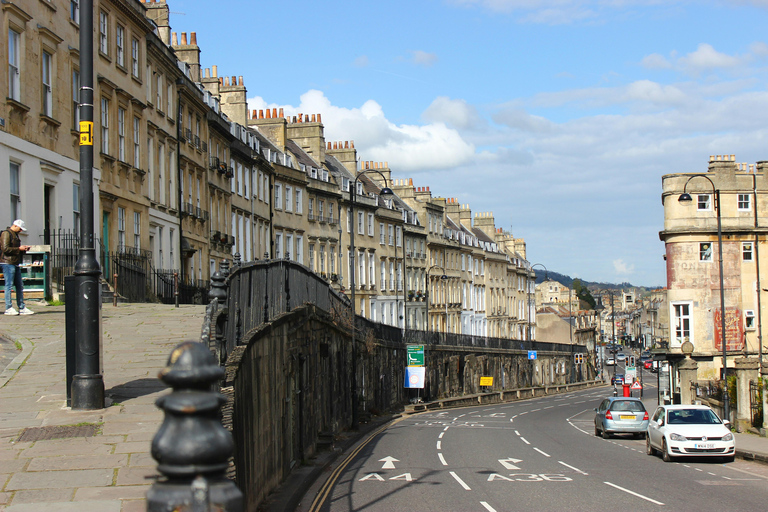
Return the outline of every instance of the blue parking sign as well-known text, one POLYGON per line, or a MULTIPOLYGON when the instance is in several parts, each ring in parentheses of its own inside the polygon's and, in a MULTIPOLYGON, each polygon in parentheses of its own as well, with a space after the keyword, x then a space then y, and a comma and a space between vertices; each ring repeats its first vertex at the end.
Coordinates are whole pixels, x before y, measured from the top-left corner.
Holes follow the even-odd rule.
POLYGON ((528 353, 528 358, 529 360, 533 360, 537 359, 537 352, 534 350, 529 350, 528 353))

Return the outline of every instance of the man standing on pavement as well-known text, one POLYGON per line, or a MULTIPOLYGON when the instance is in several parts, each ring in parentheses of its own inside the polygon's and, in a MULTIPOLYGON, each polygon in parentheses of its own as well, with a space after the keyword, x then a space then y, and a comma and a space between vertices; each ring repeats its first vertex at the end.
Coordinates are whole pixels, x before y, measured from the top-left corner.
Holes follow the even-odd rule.
POLYGON ((22 278, 19 266, 23 253, 29 250, 30 246, 26 245, 22 245, 18 233, 21 231, 27 231, 23 220, 17 218, 10 227, 0 233, 0 247, 2 250, 0 253, 0 263, 4 277, 5 287, 5 315, 30 315, 34 313, 25 306, 23 295, 23 285, 22 278), (18 311, 12 307, 12 301, 11 294, 13 288, 15 288, 18 311))

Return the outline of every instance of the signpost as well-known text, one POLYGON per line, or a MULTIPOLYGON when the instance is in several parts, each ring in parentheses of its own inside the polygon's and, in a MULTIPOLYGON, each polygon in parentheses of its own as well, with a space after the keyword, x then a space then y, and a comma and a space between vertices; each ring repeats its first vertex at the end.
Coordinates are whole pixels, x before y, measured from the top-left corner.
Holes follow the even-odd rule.
POLYGON ((536 360, 537 358, 537 351, 533 350, 529 350, 528 353, 528 359, 531 360, 536 360))
MULTIPOLYGON (((425 386, 425 366, 424 345, 407 345, 407 363, 405 377, 404 388, 410 388, 423 389, 425 386)), ((416 403, 421 401, 417 390, 416 403)))
POLYGON ((414 366, 425 366, 424 345, 407 345, 407 366, 411 367, 414 366))

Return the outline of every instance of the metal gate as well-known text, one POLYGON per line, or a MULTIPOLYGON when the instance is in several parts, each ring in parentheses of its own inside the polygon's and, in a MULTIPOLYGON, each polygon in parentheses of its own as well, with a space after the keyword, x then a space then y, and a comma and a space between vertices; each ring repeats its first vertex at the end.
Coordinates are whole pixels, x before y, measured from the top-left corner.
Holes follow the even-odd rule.
POLYGON ((752 427, 761 428, 763 424, 763 417, 764 411, 763 411, 761 382, 757 381, 750 381, 749 385, 750 387, 750 399, 751 421, 752 427))

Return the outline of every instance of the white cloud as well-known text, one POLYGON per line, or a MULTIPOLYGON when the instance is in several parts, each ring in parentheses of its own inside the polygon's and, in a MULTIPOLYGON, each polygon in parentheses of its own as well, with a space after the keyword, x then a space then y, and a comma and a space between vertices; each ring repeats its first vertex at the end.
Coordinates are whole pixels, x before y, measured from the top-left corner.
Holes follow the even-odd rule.
POLYGON ((696 51, 692 52, 687 55, 680 58, 678 62, 682 66, 691 70, 700 71, 721 68, 732 68, 741 64, 742 59, 725 54, 717 51, 709 44, 705 43, 700 43, 696 51))
POLYGON ((431 67, 436 63, 438 59, 437 55, 433 53, 429 53, 421 50, 416 50, 411 52, 412 56, 412 62, 417 65, 427 67, 431 67))
POLYGON ((332 105, 330 101, 321 91, 311 90, 301 96, 299 105, 266 105, 263 99, 259 97, 248 99, 249 109, 270 108, 283 108, 285 115, 291 116, 299 113, 310 114, 321 113, 327 141, 354 141, 360 158, 364 160, 387 161, 391 167, 403 172, 421 172, 432 169, 451 168, 470 162, 475 155, 475 146, 463 139, 456 129, 449 128, 442 122, 434 122, 424 125, 397 125, 389 121, 377 102, 369 100, 358 108, 345 108, 332 105))
POLYGON ((651 69, 667 69, 672 68, 672 65, 666 58, 659 54, 654 53, 649 55, 645 57, 641 60, 641 65, 646 68, 651 69))
POLYGON ((428 108, 423 112, 422 117, 425 121, 436 123, 443 123, 449 126, 460 129, 472 129, 476 128, 484 123, 474 106, 469 105, 465 100, 457 100, 442 96, 436 98, 428 108))
POLYGON ((358 57, 353 61, 353 66, 362 68, 364 67, 368 67, 369 65, 369 60, 368 56, 364 55, 362 55, 358 57))
POLYGON ((618 259, 613 261, 614 269, 617 275, 622 276, 630 275, 634 273, 634 265, 626 264, 622 259, 618 259))

